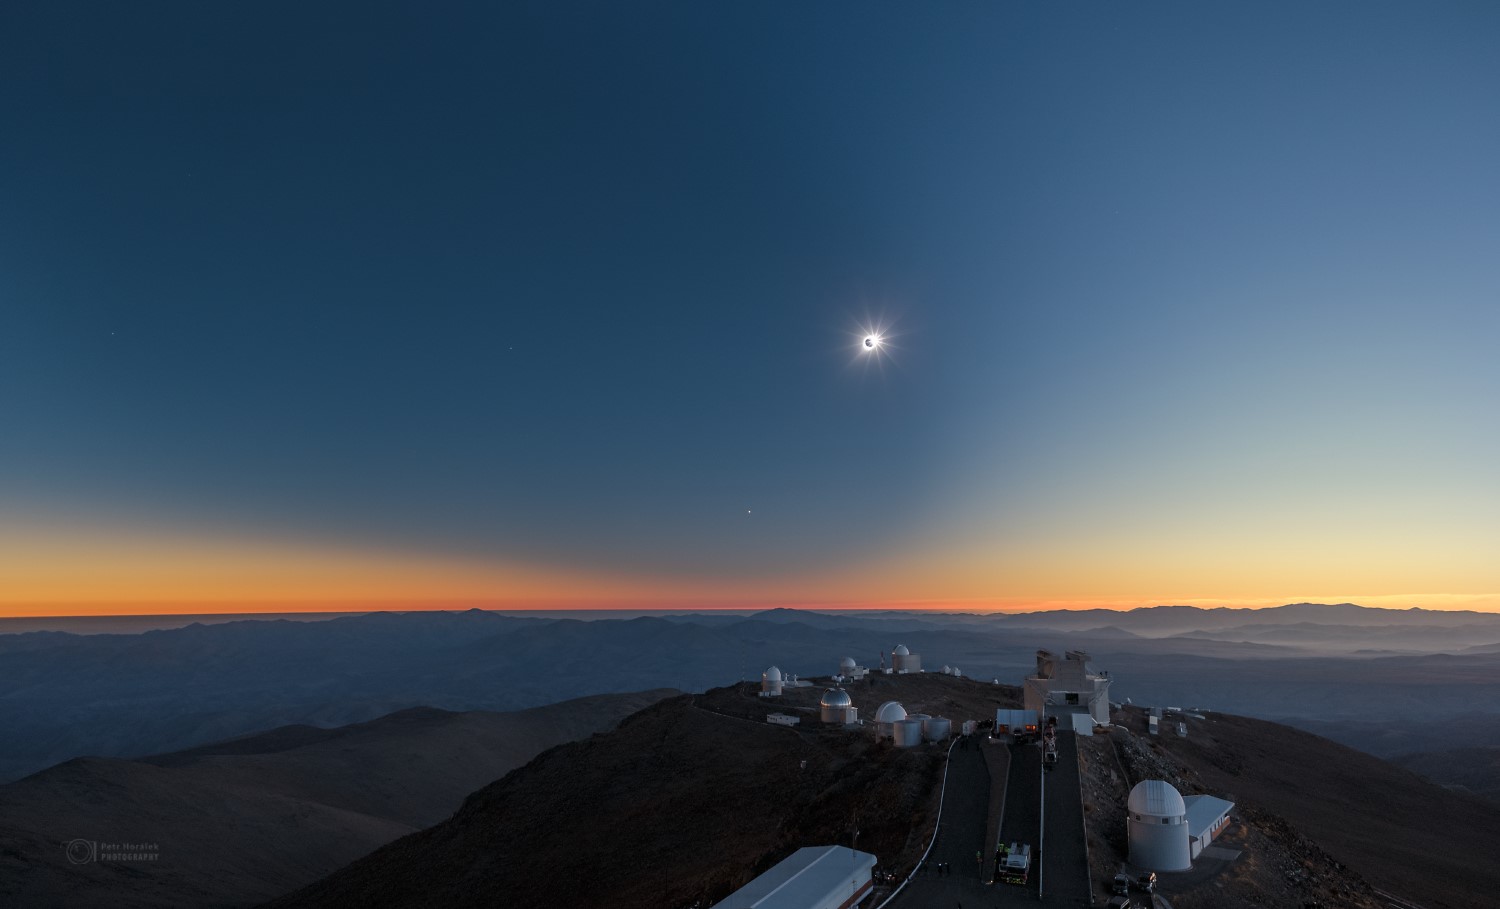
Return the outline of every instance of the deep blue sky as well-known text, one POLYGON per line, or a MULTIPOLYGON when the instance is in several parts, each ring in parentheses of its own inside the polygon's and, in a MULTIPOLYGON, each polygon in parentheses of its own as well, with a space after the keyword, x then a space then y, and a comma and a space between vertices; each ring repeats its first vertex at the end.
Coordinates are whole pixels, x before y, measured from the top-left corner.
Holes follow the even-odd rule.
MULTIPOLYGON (((1363 3, 1271 4, 34 4, 0 9, 0 503, 11 517, 295 539, 671 577, 773 579, 940 549, 981 575, 985 558, 1044 561, 1060 577, 1126 561, 1133 545, 1208 547, 1193 557, 1227 565, 1248 545, 1266 551, 1266 573, 1307 567, 1276 561, 1287 525, 1376 533, 1362 558, 1379 562, 1436 532, 1467 540, 1500 517, 1497 341, 1500 336, 1500 8, 1490 4, 1363 3), (892 349, 880 369, 855 359, 853 331, 871 318, 890 325, 892 349), (1242 528, 1214 549, 1192 525, 1242 528)), ((1140 594, 1172 583, 1124 573, 1082 587, 1140 594)), ((1453 592, 1500 588, 1467 561, 1453 592)), ((983 589, 1007 595, 1006 567, 983 589)))

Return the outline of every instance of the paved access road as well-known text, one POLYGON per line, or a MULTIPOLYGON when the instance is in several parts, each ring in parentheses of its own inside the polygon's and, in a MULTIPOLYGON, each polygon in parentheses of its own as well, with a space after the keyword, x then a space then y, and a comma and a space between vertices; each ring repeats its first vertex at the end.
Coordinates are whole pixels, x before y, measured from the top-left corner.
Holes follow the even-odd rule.
MULTIPOLYGON (((988 906, 1037 907, 1037 874, 1038 834, 1041 816, 1041 750, 1036 743, 1010 746, 1010 766, 1004 810, 999 837, 1006 843, 1025 843, 1032 847, 1033 865, 1027 885, 996 883, 988 906)), ((993 879, 995 868, 992 854, 987 869, 989 877, 993 879)))
POLYGON ((978 909, 994 905, 988 898, 994 888, 984 883, 978 858, 983 853, 990 800, 990 775, 978 740, 973 739, 955 744, 948 769, 942 820, 924 871, 919 871, 888 909, 978 909), (940 875, 937 870, 939 863, 948 863, 951 872, 940 875))
POLYGON ((999 836, 1006 841, 1032 844, 1034 863, 1028 886, 987 883, 994 875, 993 849, 985 849, 990 806, 1003 803, 998 797, 992 801, 990 778, 981 750, 977 741, 955 747, 949 767, 942 822, 925 871, 919 873, 887 909, 977 909, 993 907, 1089 906, 1089 886, 1079 785, 1076 741, 1070 732, 1059 735, 1059 763, 1045 776, 1046 820, 1045 840, 1037 847, 1043 799, 1041 749, 1036 743, 1011 747, 999 836), (939 876, 934 869, 938 862, 949 862, 951 873, 939 876), (1044 886, 1044 899, 1038 900, 1038 882, 1044 886), (984 856, 982 869, 975 854, 984 856))
POLYGON ((1091 887, 1086 848, 1086 835, 1083 818, 1076 733, 1064 732, 1058 735, 1058 760, 1045 779, 1045 825, 1042 862, 1044 905, 1060 907, 1081 907, 1091 905, 1091 887))

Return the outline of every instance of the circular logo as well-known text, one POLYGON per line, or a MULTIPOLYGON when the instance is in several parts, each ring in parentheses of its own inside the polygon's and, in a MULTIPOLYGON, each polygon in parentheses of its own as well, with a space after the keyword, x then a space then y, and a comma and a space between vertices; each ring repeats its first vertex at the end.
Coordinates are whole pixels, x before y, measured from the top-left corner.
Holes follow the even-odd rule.
POLYGON ((91 841, 80 839, 75 839, 66 844, 65 848, 66 856, 71 863, 82 864, 95 860, 95 844, 91 841))

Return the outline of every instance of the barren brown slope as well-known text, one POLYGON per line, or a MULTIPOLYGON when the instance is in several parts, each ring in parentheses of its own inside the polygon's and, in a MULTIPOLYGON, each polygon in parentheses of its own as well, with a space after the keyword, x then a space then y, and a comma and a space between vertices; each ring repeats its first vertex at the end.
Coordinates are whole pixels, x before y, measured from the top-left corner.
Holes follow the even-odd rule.
MULTIPOLYGON (((471 797, 454 818, 426 831, 400 839, 329 878, 272 904, 277 907, 600 907, 656 909, 716 901, 804 844, 847 843, 857 824, 859 848, 877 854, 883 867, 908 867, 920 854, 931 831, 946 748, 936 745, 901 751, 874 742, 869 730, 769 726, 764 719, 769 710, 811 709, 822 689, 801 689, 772 704, 754 697, 745 685, 664 701, 625 722, 615 732, 553 750, 471 797)), ((959 719, 992 716, 994 705, 1013 703, 1014 690, 934 674, 921 677, 884 677, 850 691, 866 719, 884 699, 901 699, 907 707, 959 719)))
POLYGON ((1224 793, 1239 803, 1275 813, 1374 885, 1432 909, 1469 909, 1500 906, 1500 807, 1470 794, 1452 792, 1390 763, 1305 732, 1274 723, 1223 714, 1210 714, 1205 721, 1192 720, 1187 738, 1168 735, 1157 740, 1165 752, 1186 762, 1209 790, 1224 793))
POLYGON ((75 759, 0 788, 0 904, 33 907, 230 906, 254 904, 312 881, 397 837, 451 815, 466 795, 552 746, 613 727, 622 718, 674 691, 657 691, 628 695, 605 695, 514 713, 454 713, 425 709, 404 711, 367 723, 327 730, 295 726, 188 751, 133 761, 91 758, 75 759), (78 865, 67 862, 62 845, 76 838, 103 842, 156 844, 160 856, 151 862, 97 862, 78 865))

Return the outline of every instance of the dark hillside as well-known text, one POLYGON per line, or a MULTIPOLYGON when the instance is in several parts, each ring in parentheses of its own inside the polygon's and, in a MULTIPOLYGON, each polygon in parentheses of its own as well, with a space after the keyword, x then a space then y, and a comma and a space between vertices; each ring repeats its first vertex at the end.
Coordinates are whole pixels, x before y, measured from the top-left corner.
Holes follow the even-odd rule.
POLYGON ((0 906, 36 908, 246 906, 318 879, 391 840, 451 816, 469 794, 553 746, 612 728, 623 718, 675 691, 653 691, 627 695, 602 695, 514 713, 408 710, 366 723, 332 729, 287 727, 186 751, 137 760, 77 758, 0 788, 0 906), (76 838, 105 842, 157 844, 159 856, 153 861, 68 863, 62 845, 76 838))
POLYGON ((1450 788, 1459 787, 1500 804, 1500 747, 1467 747, 1406 754, 1390 759, 1395 763, 1433 782, 1450 788))
MULTIPOLYGON (((858 846, 879 856, 883 866, 909 867, 927 846, 946 749, 938 744, 902 751, 874 743, 869 730, 775 727, 763 721, 767 712, 814 706, 823 688, 799 689, 777 702, 762 701, 745 684, 663 702, 633 717, 612 733, 556 749, 472 796, 454 819, 404 838, 318 883, 273 904, 278 907, 491 907, 501 898, 508 909, 563 906, 672 907, 721 898, 803 844, 848 842, 857 824, 858 846)), ((869 717, 884 699, 901 699, 909 709, 946 714, 956 721, 992 715, 994 704, 1012 702, 1015 689, 938 675, 883 678, 850 689, 862 716, 869 717)))

